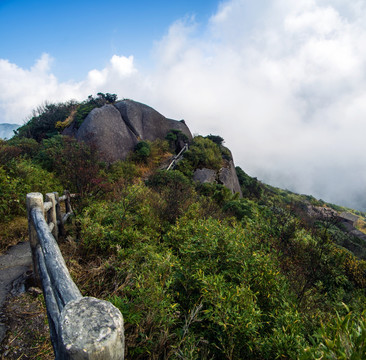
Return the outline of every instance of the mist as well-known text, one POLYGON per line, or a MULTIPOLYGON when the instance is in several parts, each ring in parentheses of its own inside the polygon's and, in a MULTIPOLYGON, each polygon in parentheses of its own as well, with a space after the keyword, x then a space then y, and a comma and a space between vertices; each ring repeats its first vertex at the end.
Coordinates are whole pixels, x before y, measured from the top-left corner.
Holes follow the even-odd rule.
POLYGON ((150 68, 139 68, 132 54, 115 54, 104 68, 87 70, 83 81, 60 81, 52 73, 52 55, 42 53, 31 69, 23 69, 5 59, 0 59, 0 122, 18 123, 26 119, 33 108, 45 101, 80 100, 101 91, 147 103, 169 118, 184 119, 193 133, 220 134, 233 153, 235 163, 248 173, 264 182, 300 193, 309 194, 327 201, 366 211, 366 165, 364 158, 366 143, 363 139, 366 128, 366 26, 364 1, 322 0, 285 0, 263 1, 259 6, 248 0, 223 1, 207 24, 197 24, 193 16, 173 22, 162 39, 157 39, 150 52, 151 64, 150 68))

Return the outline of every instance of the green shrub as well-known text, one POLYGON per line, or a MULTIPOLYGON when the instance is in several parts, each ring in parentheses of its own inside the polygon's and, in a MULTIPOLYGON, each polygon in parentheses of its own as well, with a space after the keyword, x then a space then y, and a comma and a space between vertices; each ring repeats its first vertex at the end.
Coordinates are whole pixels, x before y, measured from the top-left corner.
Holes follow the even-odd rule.
POLYGON ((206 136, 205 138, 206 138, 210 140, 216 144, 220 146, 223 144, 224 140, 221 136, 215 135, 209 134, 211 135, 206 136))
POLYGON ((135 242, 155 234, 159 227, 159 220, 157 219, 156 210, 152 206, 151 200, 154 195, 142 184, 134 184, 126 187, 123 195, 119 201, 113 202, 99 201, 93 203, 86 208, 80 218, 83 241, 83 245, 88 251, 101 250, 105 252, 114 252, 115 247, 126 247, 133 246, 135 242))
POLYGON ((24 211, 24 207, 21 206, 19 198, 18 189, 21 183, 21 179, 13 178, 8 175, 4 168, 0 167, 0 217, 2 221, 6 221, 10 219, 15 215, 21 213, 21 207, 24 211))
POLYGON ((30 138, 25 138, 13 137, 12 139, 8 141, 8 145, 14 146, 20 149, 21 151, 21 155, 24 155, 29 157, 32 158, 36 155, 39 150, 39 144, 34 139, 30 138))
POLYGON ((191 176, 194 170, 198 168, 208 168, 213 169, 217 171, 222 167, 222 157, 221 152, 219 146, 209 139, 204 138, 200 136, 194 138, 189 150, 185 152, 184 157, 182 161, 177 164, 177 169, 181 171, 185 174, 191 176))
POLYGON ((293 326, 302 319, 293 306, 294 298, 289 290, 288 283, 281 273, 276 261, 271 255, 260 249, 260 244, 252 237, 250 232, 237 225, 233 227, 227 223, 212 219, 200 220, 191 213, 179 220, 175 226, 165 236, 165 242, 170 244, 181 264, 175 270, 173 287, 176 300, 182 312, 188 314, 199 304, 203 306, 198 323, 193 325, 190 331, 194 339, 206 339, 212 359, 231 358, 235 359, 252 358, 271 358, 284 357, 293 358, 306 343, 301 325, 293 326))
POLYGON ((232 200, 233 194, 228 188, 221 184, 213 183, 202 183, 197 185, 197 191, 201 194, 212 199, 221 207, 223 207, 228 201, 232 200))
POLYGON ((61 135, 56 135, 49 139, 43 139, 40 145, 40 147, 38 152, 34 159, 38 163, 45 169, 48 171, 53 171, 55 166, 56 159, 60 156, 64 146, 64 137, 61 135))
POLYGON ((134 154, 133 158, 138 161, 145 162, 150 155, 151 151, 151 147, 149 143, 145 141, 141 141, 137 143, 134 150, 134 154))
POLYGON ((252 215, 252 204, 244 199, 236 199, 238 200, 233 200, 229 201, 224 205, 223 210, 227 213, 231 215, 236 217, 238 220, 242 220, 244 218, 250 218, 252 215))
POLYGON ((75 106, 76 102, 70 101, 66 103, 50 104, 47 103, 43 106, 38 107, 29 121, 24 125, 17 130, 17 135, 14 137, 23 137, 32 138, 39 142, 45 138, 49 138, 59 133, 59 131, 56 127, 56 123, 62 122, 69 116, 71 111, 75 106))
POLYGON ((75 126, 78 130, 87 116, 94 108, 98 107, 97 104, 93 103, 83 103, 78 106, 74 119, 75 126))
POLYGON ((236 173, 238 177, 239 182, 242 191, 243 197, 247 197, 253 199, 260 199, 263 191, 260 182, 256 179, 258 178, 253 178, 246 174, 239 166, 235 167, 236 173))
POLYGON ((187 210, 194 200, 195 195, 192 183, 188 178, 179 171, 167 171, 161 170, 150 176, 146 183, 150 187, 159 193, 163 201, 163 205, 159 209, 161 219, 170 223, 174 223, 175 220, 187 210))
POLYGON ((175 129, 171 129, 168 133, 165 138, 169 143, 170 148, 173 152, 177 153, 183 148, 184 144, 188 142, 188 138, 182 131, 175 129))
POLYGON ((345 306, 348 313, 342 317, 336 311, 336 318, 329 321, 326 325, 322 325, 321 329, 313 340, 313 347, 308 347, 303 355, 303 359, 320 359, 361 360, 366 358, 366 314, 365 310, 361 315, 356 315, 349 311, 348 307, 345 306))
POLYGON ((40 192, 43 194, 55 191, 61 192, 63 189, 60 183, 53 174, 43 169, 39 165, 33 164, 29 159, 22 159, 12 163, 10 168, 6 170, 0 166, 0 216, 2 220, 9 220, 17 215, 25 215, 26 212, 25 205, 26 194, 30 192, 40 192))

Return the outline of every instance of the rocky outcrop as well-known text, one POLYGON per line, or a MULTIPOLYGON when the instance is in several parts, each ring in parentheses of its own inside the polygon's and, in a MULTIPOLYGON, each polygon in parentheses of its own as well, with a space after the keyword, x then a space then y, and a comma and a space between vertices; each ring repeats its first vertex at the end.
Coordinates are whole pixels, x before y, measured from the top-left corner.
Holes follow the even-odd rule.
POLYGON ((183 121, 172 120, 165 117, 152 108, 144 104, 130 100, 123 100, 111 105, 105 105, 100 108, 96 108, 91 111, 85 119, 78 130, 71 128, 65 129, 64 135, 74 135, 78 140, 83 141, 96 147, 100 152, 103 159, 108 162, 112 162, 125 159, 139 141, 144 140, 148 140, 153 141, 157 139, 164 139, 169 131, 173 129, 180 130, 191 140, 192 136, 190 130, 183 121))
POLYGON ((220 169, 218 179, 219 177, 219 182, 232 191, 232 193, 239 193, 242 197, 242 193, 238 178, 236 173, 235 166, 233 160, 229 160, 231 161, 227 161, 227 166, 224 167, 220 169))
MULTIPOLYGON (((130 100, 122 100, 112 105, 109 104, 102 107, 93 109, 84 120, 79 129, 74 128, 72 125, 63 132, 64 135, 70 135, 75 136, 78 140, 83 141, 97 148, 101 155, 102 159, 108 162, 112 162, 125 159, 131 151, 133 151, 137 143, 142 140, 146 140, 153 141, 157 139, 164 139, 170 130, 179 130, 186 135, 189 140, 193 139, 191 133, 184 121, 180 121, 168 119, 152 108, 144 104, 130 100)), ((224 160, 225 164, 218 172, 211 169, 197 169, 194 174, 194 180, 201 182, 215 182, 223 185, 230 189, 233 193, 238 193, 242 195, 234 164, 232 160, 224 160)))
POLYGON ((215 170, 211 169, 204 168, 202 169, 196 169, 193 175, 193 180, 202 183, 212 183, 216 182, 216 180, 217 174, 215 170))
POLYGON ((123 100, 115 104, 116 109, 118 109, 125 123, 134 134, 138 138, 142 140, 148 140, 152 141, 159 138, 165 138, 166 134, 172 129, 181 130, 191 141, 192 136, 184 121, 179 121, 168 119, 152 108, 144 104, 129 100, 123 100))
POLYGON ((122 120, 120 112, 112 105, 106 105, 101 108, 96 108, 91 111, 82 124, 76 134, 77 139, 93 145, 99 150, 104 161, 113 162, 120 159, 125 159, 129 153, 129 152, 133 150, 138 141, 136 136, 131 131, 123 120, 122 120))
POLYGON ((221 184, 228 188, 234 194, 238 192, 242 198, 242 193, 237 175, 236 173, 234 164, 232 160, 225 162, 225 166, 221 168, 218 172, 212 169, 202 168, 204 169, 196 169, 193 176, 193 180, 202 183, 216 183, 221 184))

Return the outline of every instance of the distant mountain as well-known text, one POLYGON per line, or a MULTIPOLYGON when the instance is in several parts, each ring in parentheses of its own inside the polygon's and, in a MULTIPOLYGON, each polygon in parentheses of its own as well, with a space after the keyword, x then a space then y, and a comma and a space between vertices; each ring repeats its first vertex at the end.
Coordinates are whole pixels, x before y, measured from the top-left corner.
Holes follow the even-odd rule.
POLYGON ((21 126, 17 124, 2 123, 1 125, 0 123, 0 138, 3 139, 10 139, 14 134, 13 130, 15 130, 21 126))

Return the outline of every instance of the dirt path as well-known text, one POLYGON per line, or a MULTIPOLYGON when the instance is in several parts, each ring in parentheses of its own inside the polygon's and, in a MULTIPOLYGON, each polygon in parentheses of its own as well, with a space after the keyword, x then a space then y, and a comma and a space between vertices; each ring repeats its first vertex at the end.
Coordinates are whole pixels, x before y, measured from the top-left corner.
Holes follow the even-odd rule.
POLYGON ((32 269, 32 257, 29 242, 23 242, 11 247, 5 254, 0 256, 0 344, 5 336, 7 328, 4 322, 3 306, 7 297, 12 290, 16 293, 21 291, 24 286, 24 280, 28 276, 24 275, 32 269))

